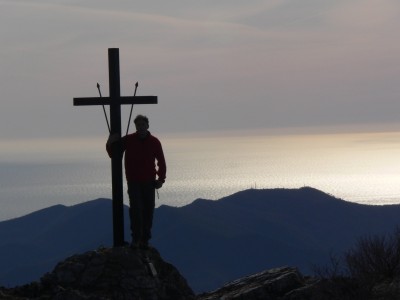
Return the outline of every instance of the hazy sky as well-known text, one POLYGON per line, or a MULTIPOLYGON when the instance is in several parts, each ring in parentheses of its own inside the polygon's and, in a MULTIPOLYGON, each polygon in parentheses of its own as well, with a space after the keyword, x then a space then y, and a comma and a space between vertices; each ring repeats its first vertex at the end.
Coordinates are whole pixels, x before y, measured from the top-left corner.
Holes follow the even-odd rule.
MULTIPOLYGON (((107 48, 120 48, 121 80, 121 95, 133 95, 135 81, 139 81, 138 95, 158 95, 160 104, 136 106, 133 114, 144 113, 150 117, 151 129, 159 133, 290 127, 370 124, 374 126, 391 126, 400 119, 400 40, 397 35, 400 24, 400 0, 276 0, 260 1, 226 0, 114 1, 8 0, 0 2, 0 86, 1 96, 0 123, 0 139, 98 137, 107 135, 107 128, 101 107, 73 107, 72 98, 98 96, 96 82, 101 83, 103 95, 108 95, 107 48)), ((126 106, 122 113, 126 120, 130 109, 126 106)), ((124 119, 123 130, 127 127, 124 119)))

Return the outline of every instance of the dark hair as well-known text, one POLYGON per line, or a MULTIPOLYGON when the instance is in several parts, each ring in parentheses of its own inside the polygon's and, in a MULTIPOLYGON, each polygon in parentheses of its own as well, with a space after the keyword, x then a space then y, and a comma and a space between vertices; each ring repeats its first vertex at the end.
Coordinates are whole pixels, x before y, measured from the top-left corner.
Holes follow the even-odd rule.
POLYGON ((135 125, 139 120, 144 120, 147 124, 148 125, 149 125, 149 121, 147 116, 141 115, 137 115, 135 119, 134 120, 135 125))

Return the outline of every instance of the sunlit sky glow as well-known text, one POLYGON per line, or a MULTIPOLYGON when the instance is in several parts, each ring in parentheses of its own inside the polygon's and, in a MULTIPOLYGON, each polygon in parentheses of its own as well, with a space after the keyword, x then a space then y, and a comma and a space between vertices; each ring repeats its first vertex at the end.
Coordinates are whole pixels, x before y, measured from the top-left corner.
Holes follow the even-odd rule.
MULTIPOLYGON (((305 186, 310 186, 348 201, 376 205, 400 203, 400 166, 399 162, 400 132, 320 134, 271 135, 267 132, 259 131, 245 136, 232 133, 221 138, 221 134, 193 134, 183 137, 179 136, 163 139, 163 146, 168 165, 167 182, 160 192, 160 199, 157 199, 157 206, 162 205, 180 206, 188 204, 198 198, 212 199, 216 200, 241 190, 252 188, 299 188, 305 186)), ((102 197, 111 198, 111 174, 108 161, 104 149, 104 139, 99 137, 90 139, 81 138, 74 144, 75 139, 41 139, 36 143, 27 143, 22 140, 3 143, 0 161, 0 200, 1 204, 0 221, 18 216, 56 204, 71 205, 102 197)), ((124 196, 124 200, 127 205, 129 200, 124 196)))
MULTIPOLYGON (((397 32, 400 27, 400 2, 395 0, 271 1, 167 1, 90 1, 22 1, 0 1, 0 37, 2 45, 0 49, 0 85, 2 107, 0 111, 0 140, 17 139, 103 137, 108 135, 101 107, 72 107, 72 97, 97 96, 96 82, 100 82, 104 96, 108 94, 107 48, 120 47, 121 77, 121 95, 133 95, 135 81, 139 81, 138 95, 158 95, 159 105, 136 106, 134 113, 146 113, 151 119, 151 128, 160 133, 292 127, 359 126, 386 126, 388 130, 396 130, 400 107, 400 66, 399 62, 400 44, 397 32)), ((123 114, 126 121, 129 109, 125 108, 123 114)))

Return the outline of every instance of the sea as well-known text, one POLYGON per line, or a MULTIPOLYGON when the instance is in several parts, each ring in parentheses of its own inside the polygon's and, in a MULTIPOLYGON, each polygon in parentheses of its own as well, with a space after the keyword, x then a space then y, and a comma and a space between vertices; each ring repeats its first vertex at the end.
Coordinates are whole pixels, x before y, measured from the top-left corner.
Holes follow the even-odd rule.
MULTIPOLYGON (((167 162, 167 179, 156 200, 157 205, 184 206, 199 198, 212 200, 216 200, 245 189, 296 188, 309 186, 347 201, 370 205, 400 204, 400 132, 383 132, 329 133, 295 133, 297 134, 262 132, 226 132, 194 134, 157 135, 162 142, 167 162)), ((0 221, 11 219, 51 206, 60 204, 68 206, 99 198, 111 198, 111 173, 110 160, 105 151, 105 138, 22 140, 1 141, 0 158, 0 221)), ((124 203, 128 204, 128 199, 124 182, 124 203)))

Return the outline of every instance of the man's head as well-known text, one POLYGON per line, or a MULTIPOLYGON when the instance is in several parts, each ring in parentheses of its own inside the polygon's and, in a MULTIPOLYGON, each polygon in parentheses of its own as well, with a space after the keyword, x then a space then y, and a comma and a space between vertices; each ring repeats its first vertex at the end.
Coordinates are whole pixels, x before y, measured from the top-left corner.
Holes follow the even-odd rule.
POLYGON ((136 128, 137 133, 142 137, 145 137, 147 134, 149 127, 149 121, 147 117, 143 115, 137 115, 134 121, 136 128))

